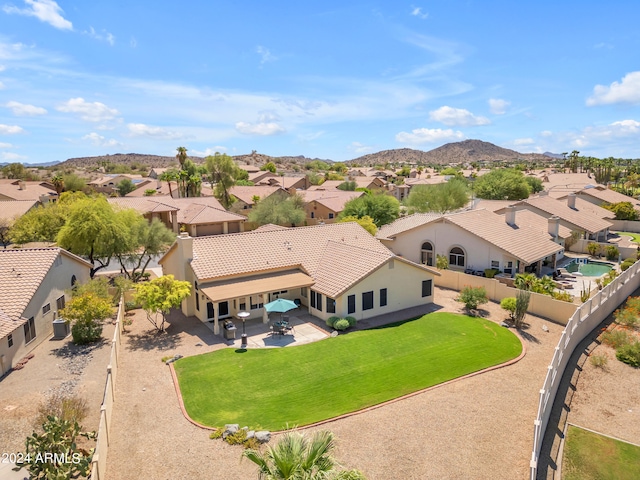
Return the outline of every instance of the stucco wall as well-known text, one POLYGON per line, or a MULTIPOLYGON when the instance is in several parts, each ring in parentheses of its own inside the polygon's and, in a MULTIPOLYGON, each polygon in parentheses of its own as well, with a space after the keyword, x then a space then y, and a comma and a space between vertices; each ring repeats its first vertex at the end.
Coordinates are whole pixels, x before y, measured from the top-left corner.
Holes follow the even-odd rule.
POLYGON ((444 255, 448 260, 450 249, 455 246, 461 247, 466 252, 466 268, 471 268, 475 270, 483 270, 491 267, 491 260, 498 261, 500 270, 505 270, 508 261, 512 261, 515 273, 516 259, 500 249, 455 225, 444 223, 439 221, 399 234, 394 241, 383 240, 382 243, 398 255, 417 263, 421 263, 421 245, 428 240, 434 247, 435 254, 444 255))

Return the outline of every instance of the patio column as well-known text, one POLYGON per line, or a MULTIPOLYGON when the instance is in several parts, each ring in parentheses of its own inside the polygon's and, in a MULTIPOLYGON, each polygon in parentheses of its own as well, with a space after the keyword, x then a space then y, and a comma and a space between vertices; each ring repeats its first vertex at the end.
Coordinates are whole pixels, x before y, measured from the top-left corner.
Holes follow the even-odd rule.
POLYGON ((179 226, 177 220, 177 212, 175 211, 171 212, 170 213, 172 228, 174 233, 178 233, 179 231, 179 226))
POLYGON ((537 261, 536 270, 539 276, 542 272, 542 260, 537 261))
POLYGON ((524 273, 525 269, 525 265, 523 261, 518 260, 517 273, 524 273))
MULTIPOLYGON (((269 322, 268 312, 263 308, 263 323, 266 324, 269 322)), ((266 293, 262 293, 264 294, 261 294, 263 302, 262 301, 263 305, 269 302, 266 301, 266 293)))
POLYGON ((557 254, 554 253, 552 256, 552 261, 553 269, 554 273, 557 269, 557 254))
POLYGON ((241 221, 239 223, 239 232, 244 232, 244 223, 245 222, 241 221))
POLYGON ((226 222, 223 222, 223 234, 227 234, 229 233, 228 230, 228 222, 224 221, 226 222))
POLYGON ((214 315, 214 334, 219 335, 220 332, 218 314, 218 303, 214 301, 213 305, 214 315))

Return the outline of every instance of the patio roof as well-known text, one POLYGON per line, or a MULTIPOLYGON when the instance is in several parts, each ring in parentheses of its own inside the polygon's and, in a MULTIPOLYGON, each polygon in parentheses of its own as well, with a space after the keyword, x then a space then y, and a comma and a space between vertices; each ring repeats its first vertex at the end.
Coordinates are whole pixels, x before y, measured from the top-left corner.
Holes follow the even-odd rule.
POLYGON ((275 274, 273 273, 248 277, 235 278, 231 280, 218 282, 200 289, 212 302, 217 302, 269 292, 293 289, 312 286, 315 282, 311 277, 300 271, 287 271, 275 274))

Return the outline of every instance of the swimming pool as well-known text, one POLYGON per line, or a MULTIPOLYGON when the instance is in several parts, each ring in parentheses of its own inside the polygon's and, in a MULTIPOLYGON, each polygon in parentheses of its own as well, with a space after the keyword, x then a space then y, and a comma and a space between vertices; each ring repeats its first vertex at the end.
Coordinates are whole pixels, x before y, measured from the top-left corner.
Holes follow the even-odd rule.
POLYGON ((611 264, 589 260, 588 259, 586 263, 580 262, 580 264, 577 259, 571 262, 565 267, 569 272, 574 273, 578 272, 584 276, 593 277, 598 277, 608 273, 613 268, 611 264))

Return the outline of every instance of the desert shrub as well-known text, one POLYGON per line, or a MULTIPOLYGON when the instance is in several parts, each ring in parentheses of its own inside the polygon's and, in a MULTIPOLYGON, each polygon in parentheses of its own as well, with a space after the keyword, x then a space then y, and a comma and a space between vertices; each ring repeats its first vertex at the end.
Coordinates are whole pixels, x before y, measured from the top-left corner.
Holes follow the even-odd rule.
POLYGON ((614 245, 610 245, 605 248, 605 254, 607 259, 610 260, 614 260, 618 259, 619 255, 619 249, 614 245))
POLYGON ((600 354, 596 355, 591 355, 589 358, 591 364, 595 367, 602 368, 606 367, 606 366, 608 362, 608 358, 606 355, 602 354, 603 355, 600 354))
POLYGON ((352 470, 340 471, 334 478, 337 480, 367 480, 365 475, 359 470, 354 469, 352 470))
POLYGON ((103 327, 102 323, 91 320, 86 320, 82 319, 75 322, 72 327, 71 330, 73 342, 77 345, 82 345, 95 342, 101 339, 103 327))
POLYGON ((629 268, 634 264, 636 260, 632 258, 628 258, 621 263, 620 267, 622 271, 626 271, 629 268))
POLYGON ((243 444, 243 443, 247 438, 246 439, 247 434, 247 430, 241 429, 235 433, 227 435, 225 439, 226 442, 230 445, 236 445, 243 444))
POLYGON ((586 248, 587 248, 588 253, 592 256, 595 256, 598 252, 600 249, 600 245, 597 243, 591 242, 589 243, 588 243, 586 248))
POLYGON ((141 308, 141 306, 137 303, 134 301, 128 301, 126 302, 125 303, 125 311, 128 312, 128 311, 141 308))
POLYGON ((337 322, 341 318, 337 316, 330 316, 326 321, 326 325, 329 327, 333 328, 336 321, 337 322))
POLYGON ((506 297, 501 300, 500 304, 501 308, 502 308, 508 312, 509 312, 510 318, 513 319, 515 314, 516 308, 517 299, 514 297, 506 297))
POLYGON ((85 419, 89 412, 89 407, 85 398, 75 395, 65 395, 59 392, 57 392, 39 404, 35 420, 35 423, 38 427, 47 422, 49 415, 64 421, 81 423, 85 419))
POLYGON ((448 269, 449 265, 449 263, 447 257, 443 255, 437 254, 436 257, 436 267, 441 270, 448 269))
POLYGON ((516 328, 522 328, 524 324, 524 319, 526 315, 528 308, 531 295, 531 292, 524 290, 518 292, 516 299, 516 305, 515 310, 513 316, 514 324, 516 328))
POLYGON ((254 437, 250 438, 247 438, 243 443, 244 448, 246 449, 257 450, 259 449, 261 445, 259 441, 254 437))
POLYGON ((638 316, 638 311, 631 308, 623 308, 615 311, 614 316, 617 323, 627 327, 634 328, 638 325, 639 321, 638 316))
POLYGON ((620 329, 614 329, 604 332, 601 336, 602 342, 607 345, 615 349, 619 348, 619 347, 630 343, 630 338, 629 334, 625 331, 620 329))
POLYGON ((487 303, 488 299, 484 287, 464 287, 460 292, 460 293, 456 300, 464 304, 467 310, 476 310, 479 305, 487 303))
POLYGON ((217 439, 221 438, 223 433, 223 429, 220 428, 216 428, 210 433, 209 438, 212 439, 217 439))
POLYGON ((344 318, 349 322, 349 327, 353 327, 356 325, 357 321, 356 317, 348 316, 344 318))
POLYGON ((574 298, 572 295, 565 291, 552 291, 551 294, 552 298, 562 301, 569 302, 569 303, 573 302, 574 298))
POLYGON ((498 274, 500 271, 496 269, 485 269, 484 272, 486 278, 494 278, 496 274, 498 274))
POLYGON ((343 331, 350 327, 349 322, 349 321, 343 318, 335 322, 334 326, 332 327, 338 330, 343 331))
POLYGON ((603 277, 602 281, 602 285, 605 286, 611 283, 618 275, 618 274, 615 270, 611 270, 603 277))
POLYGON ((634 341, 633 343, 629 343, 621 346, 616 349, 616 358, 621 361, 636 368, 640 367, 640 341, 634 341))
POLYGON ((164 363, 166 363, 166 361, 172 358, 174 358, 174 356, 170 356, 172 355, 168 356, 165 356, 161 358, 161 362, 164 363))

